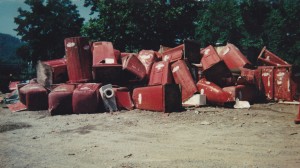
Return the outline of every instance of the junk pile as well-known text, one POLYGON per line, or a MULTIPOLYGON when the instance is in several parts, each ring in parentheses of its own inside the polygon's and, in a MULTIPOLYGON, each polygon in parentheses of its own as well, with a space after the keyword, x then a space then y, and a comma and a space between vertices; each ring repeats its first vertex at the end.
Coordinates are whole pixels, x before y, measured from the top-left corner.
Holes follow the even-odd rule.
POLYGON ((198 42, 193 40, 185 40, 184 43, 174 48, 161 47, 159 51, 147 50, 142 50, 138 53, 124 53, 114 49, 112 42, 89 42, 87 38, 81 37, 71 37, 64 40, 66 58, 39 62, 37 66, 37 79, 24 84, 18 84, 14 89, 18 91, 20 103, 15 105, 30 110, 44 110, 48 109, 51 115, 109 112, 121 110, 131 110, 135 108, 145 110, 165 112, 183 111, 183 107, 210 105, 224 106, 238 108, 249 108, 251 103, 259 101, 289 101, 298 100, 300 77, 293 66, 284 61, 264 47, 258 57, 258 61, 262 66, 254 67, 240 51, 237 47, 229 43, 225 46, 215 47, 211 45, 201 49, 198 42))

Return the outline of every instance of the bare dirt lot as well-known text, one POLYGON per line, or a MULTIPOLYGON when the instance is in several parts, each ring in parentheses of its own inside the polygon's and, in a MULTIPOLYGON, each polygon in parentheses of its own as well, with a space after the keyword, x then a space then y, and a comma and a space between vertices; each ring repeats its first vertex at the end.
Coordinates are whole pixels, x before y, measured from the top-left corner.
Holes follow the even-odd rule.
POLYGON ((255 104, 248 110, 244 110, 209 107, 192 109, 179 113, 162 113, 136 110, 116 112, 112 114, 107 113, 54 116, 50 116, 47 111, 28 111, 12 113, 5 108, 0 107, 0 167, 27 167, 31 168, 50 167, 124 167, 128 168, 133 167, 240 167, 300 167, 300 126, 293 123, 298 111, 298 105, 266 104, 255 104))

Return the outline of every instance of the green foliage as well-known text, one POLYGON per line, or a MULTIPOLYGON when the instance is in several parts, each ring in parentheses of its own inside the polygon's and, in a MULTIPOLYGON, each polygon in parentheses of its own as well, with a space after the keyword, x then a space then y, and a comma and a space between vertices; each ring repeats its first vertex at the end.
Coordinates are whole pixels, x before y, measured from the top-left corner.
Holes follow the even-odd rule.
POLYGON ((194 28, 193 21, 199 8, 199 2, 195 1, 191 1, 177 0, 172 0, 170 4, 160 0, 148 0, 144 1, 128 0, 117 0, 113 1, 107 0, 100 0, 98 4, 97 2, 92 0, 86 0, 86 6, 91 5, 94 12, 99 12, 99 18, 93 19, 83 26, 82 33, 83 35, 88 36, 93 40, 112 41, 117 49, 130 51, 144 49, 158 49, 159 45, 175 46, 179 42, 188 37, 192 38, 194 35, 194 28))
POLYGON ((83 23, 83 18, 80 18, 78 11, 76 6, 72 4, 70 0, 25 0, 25 2, 30 8, 30 10, 24 10, 20 8, 18 9, 19 15, 15 18, 15 22, 18 26, 16 30, 21 37, 22 41, 26 42, 26 46, 21 47, 18 51, 18 53, 24 60, 28 60, 32 61, 34 66, 38 60, 46 60, 63 57, 64 53, 64 38, 72 36, 78 36, 83 23))
POLYGON ((272 0, 263 1, 257 0, 215 0, 207 4, 204 10, 199 10, 198 15, 195 21, 196 25, 196 29, 195 38, 200 41, 203 47, 209 44, 214 44, 218 42, 230 42, 236 45, 254 62, 260 51, 263 46, 267 46, 268 49, 290 63, 299 64, 300 34, 300 0, 293 1, 287 0, 276 1, 272 0))

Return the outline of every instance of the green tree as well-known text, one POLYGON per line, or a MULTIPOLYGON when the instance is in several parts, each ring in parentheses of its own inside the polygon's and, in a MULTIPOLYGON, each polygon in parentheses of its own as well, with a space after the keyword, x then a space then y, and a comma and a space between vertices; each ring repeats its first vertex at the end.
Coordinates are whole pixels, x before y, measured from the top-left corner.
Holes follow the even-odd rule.
POLYGON ((242 34, 241 29, 244 24, 241 15, 238 3, 236 1, 228 0, 215 0, 208 3, 204 10, 200 10, 198 16, 195 21, 196 27, 196 31, 195 35, 196 39, 200 41, 203 47, 210 44, 214 44, 219 42, 223 43, 224 42, 231 42, 236 44, 237 40, 242 34))
POLYGON ((23 59, 32 61, 32 65, 34 66, 38 60, 46 60, 63 57, 64 53, 64 38, 72 36, 76 36, 80 35, 80 30, 83 24, 83 18, 80 18, 77 8, 77 6, 72 4, 70 0, 25 0, 25 4, 27 4, 30 8, 30 10, 24 10, 20 8, 18 9, 19 15, 15 18, 15 22, 18 26, 15 30, 17 31, 19 36, 21 36, 22 41, 26 42, 26 46, 21 47, 18 52, 23 59))
POLYGON ((115 47, 123 51, 125 50, 130 51, 144 49, 158 49, 159 45, 161 44, 169 46, 175 46, 177 41, 181 41, 186 38, 190 38, 194 36, 194 27, 193 20, 201 3, 196 1, 172 0, 168 1, 156 0, 147 0, 143 1, 131 0, 120 0, 116 1, 104 0, 97 1, 91 0, 85 0, 86 6, 91 6, 92 12, 99 12, 98 18, 91 19, 87 24, 85 24, 82 30, 83 35, 91 37, 92 40, 112 41, 115 47))

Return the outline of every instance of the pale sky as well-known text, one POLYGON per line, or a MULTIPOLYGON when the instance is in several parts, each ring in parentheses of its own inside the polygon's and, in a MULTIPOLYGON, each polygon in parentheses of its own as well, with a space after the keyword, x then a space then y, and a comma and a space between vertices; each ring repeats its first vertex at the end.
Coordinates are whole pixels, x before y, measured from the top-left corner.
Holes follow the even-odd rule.
MULTIPOLYGON (((18 16, 18 14, 19 14, 17 10, 20 6, 23 10, 24 9, 28 10, 29 8, 25 3, 24 5, 24 0, 0 0, 0 33, 9 34, 15 36, 17 36, 17 32, 12 29, 18 28, 17 27, 17 26, 14 22, 14 17, 18 16)), ((90 10, 91 9, 83 7, 84 0, 72 0, 75 5, 77 5, 77 9, 78 9, 81 16, 81 17, 85 18, 85 21, 88 21, 91 16, 89 16, 90 10)))

